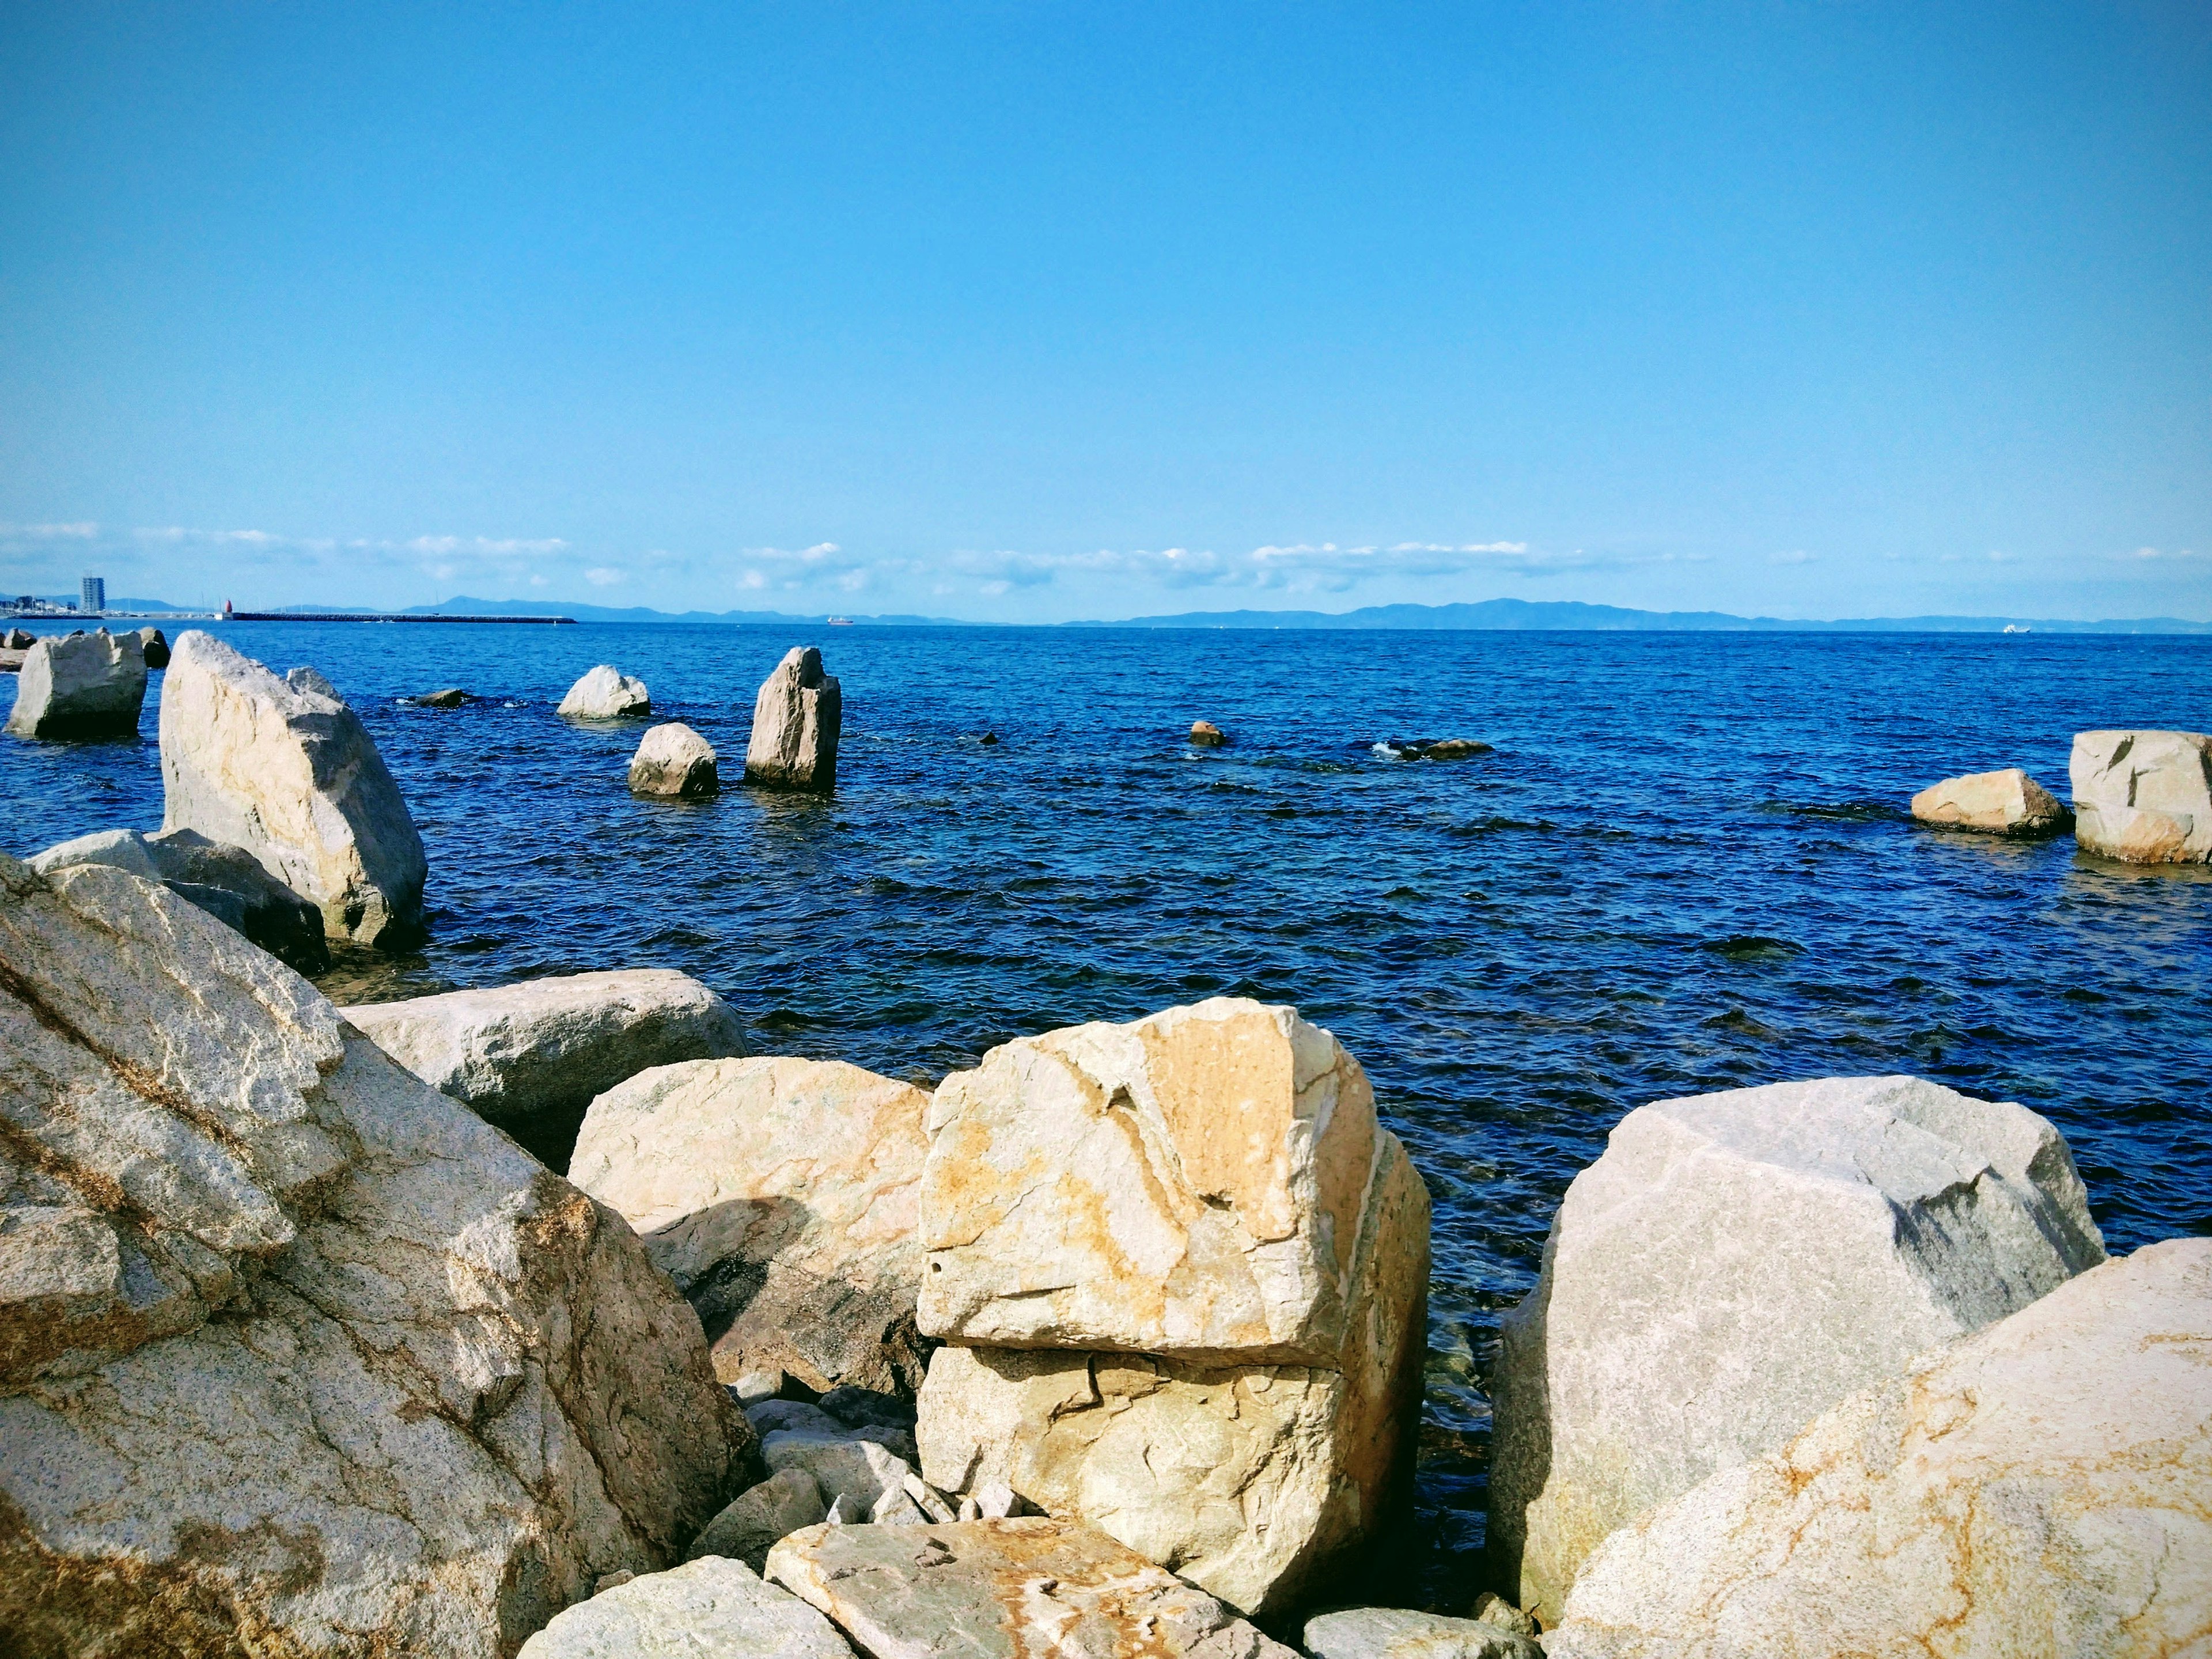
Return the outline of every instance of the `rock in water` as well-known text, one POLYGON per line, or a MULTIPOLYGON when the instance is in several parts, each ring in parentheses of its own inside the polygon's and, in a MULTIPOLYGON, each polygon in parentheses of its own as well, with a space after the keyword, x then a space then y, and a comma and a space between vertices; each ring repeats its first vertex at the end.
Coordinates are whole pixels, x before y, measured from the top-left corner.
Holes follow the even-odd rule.
POLYGON ((150 671, 166 668, 170 659, 170 648, 162 630, 157 627, 147 626, 137 631, 146 667, 150 671))
POLYGON ((599 665, 591 670, 573 684, 557 708, 557 714, 574 719, 607 720, 648 715, 652 712, 647 688, 641 680, 623 675, 611 665, 599 665))
POLYGON ((2069 763, 2079 844, 2086 850, 2124 861, 2146 864, 2212 862, 2212 735, 2185 732, 2106 731, 2076 733, 2069 763))
POLYGON ((1379 1127, 1365 1074, 1332 1037, 1285 1008, 1218 998, 1126 1025, 1090 1024, 1006 1045, 944 1083, 931 1103, 921 1225, 929 1255, 918 1313, 921 1333, 959 1345, 933 1356, 916 1429, 927 1480, 951 1492, 1000 1481, 1050 1514, 1083 1517, 1246 1612, 1280 1608, 1347 1559, 1381 1521, 1419 1396, 1428 1253, 1427 1195, 1398 1140, 1379 1127))
POLYGON ((462 688, 450 687, 418 696, 410 700, 415 706, 446 709, 463 707, 471 700, 469 693, 462 688))
POLYGON ((2159 1243, 2093 1269, 1980 1333, 1914 1359, 1898 1375, 1838 1403, 1777 1451, 1723 1471, 1613 1535, 1588 1563, 1546 1648, 1553 1659, 1925 1659, 1926 1655, 2053 1655, 2149 1659, 2202 1652, 2212 1615, 2212 1240, 2159 1243))
POLYGON ((1297 1656, 1225 1610, 1219 1602, 1089 1527, 1042 1518, 1020 1518, 917 1527, 821 1526, 794 1534, 770 1551, 768 1576, 828 1615, 859 1648, 876 1659, 1001 1659, 1007 1656, 1091 1656, 1102 1659, 1293 1659, 1297 1656))
POLYGON ((1912 796, 1910 811, 1917 820, 1941 826, 2024 837, 2053 835, 2065 829, 2073 817, 2068 808, 2018 768, 1947 779, 1912 796))
POLYGON ((1188 736, 1188 742, 1194 746, 1206 747, 1225 746, 1229 740, 1223 730, 1210 721, 1200 720, 1193 722, 1188 736))
POLYGON ((713 1376, 696 1322, 623 1224, 384 1057, 294 973, 163 889, 104 866, 63 869, 51 879, 0 858, 0 1627, 21 1652, 501 1656, 607 1572, 668 1565, 753 1462, 751 1433, 713 1376))
POLYGON ((826 792, 834 787, 841 723, 841 695, 838 679, 824 674, 817 648, 793 647, 763 683, 757 694, 744 774, 747 782, 787 789, 826 792))
POLYGON ((920 1383, 926 1354, 914 1322, 924 1261, 917 1229, 927 1097, 913 1086, 841 1063, 767 1057, 668 1066, 635 1077, 592 1103, 570 1168, 575 1183, 623 1215, 645 1237, 647 1251, 698 1308, 725 1382, 762 1370, 780 1369, 819 1393, 846 1383, 909 1395, 920 1383))
POLYGON ((1613 1131, 1604 1156, 1575 1178, 1553 1223, 1536 1290, 1505 1319, 1496 1378, 1489 1528, 1494 1580, 1513 1600, 1554 1624, 1583 1561, 1610 1532, 1720 1469, 1767 1453, 1847 1393, 1896 1371, 1915 1354, 2005 1317, 2105 1257, 2066 1144, 2044 1118, 2017 1105, 1979 1101, 1911 1077, 1788 1083, 1661 1103, 1631 1112, 1613 1131))
POLYGON ((28 861, 42 875, 83 864, 106 865, 163 884, 304 974, 319 973, 331 961, 318 908, 275 880, 245 849, 214 842, 191 830, 179 829, 148 836, 130 830, 108 831, 76 838, 46 849, 28 861))
POLYGON ((1304 1648, 1316 1659, 1544 1659, 1544 1650, 1531 1638, 1481 1621, 1398 1608, 1370 1607, 1333 1612, 1307 1620, 1303 1633, 1304 1648))
POLYGON ((92 632, 41 637, 27 649, 19 672, 15 707, 5 730, 21 738, 61 739, 131 734, 137 732, 146 686, 146 662, 137 635, 112 635, 105 629, 92 632))
POLYGON ((284 680, 203 631, 191 630, 177 641, 162 693, 160 721, 166 829, 192 829, 215 842, 244 847, 277 881, 319 906, 326 934, 374 945, 402 945, 421 933, 426 864, 422 843, 398 789, 357 716, 313 669, 296 669, 284 680))
POLYGON ((3 639, 0 639, 0 645, 9 650, 26 651, 35 642, 37 637, 27 630, 16 626, 7 630, 3 639))
POLYGON ((631 969, 544 978, 514 984, 347 1008, 344 1017, 406 1069, 509 1133, 555 1170, 566 1168, 580 1123, 594 1097, 647 1070, 679 1061, 742 1054, 744 1048, 742 1024, 725 1002, 701 981, 672 969, 631 969))
POLYGON ((668 1571, 632 1578, 562 1613, 521 1647, 520 1659, 853 1659, 852 1650, 821 1613, 785 1589, 764 1583, 744 1563, 709 1556, 668 1571))
POLYGON ((716 752, 696 730, 683 723, 672 722, 652 726, 645 733, 629 768, 628 784, 633 794, 697 799, 717 793, 720 788, 716 752))

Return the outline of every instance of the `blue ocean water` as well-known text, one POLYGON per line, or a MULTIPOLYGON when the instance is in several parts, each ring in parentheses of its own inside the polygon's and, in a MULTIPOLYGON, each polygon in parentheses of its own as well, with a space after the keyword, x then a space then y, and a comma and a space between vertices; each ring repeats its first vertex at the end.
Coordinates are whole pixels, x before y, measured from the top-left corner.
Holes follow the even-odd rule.
MULTIPOLYGON (((1909 1072, 2044 1111, 2069 1138, 2111 1248, 2212 1229, 2212 874, 2106 865, 2063 840, 2024 846, 1919 829, 1904 813, 1909 794, 1941 776, 2019 763, 2063 798, 2070 733, 2094 726, 2212 727, 2212 638, 1239 632, 635 627, 518 628, 231 623, 222 635, 276 669, 313 664, 360 709, 412 805, 431 857, 432 939, 416 956, 347 956, 324 982, 341 1002, 611 966, 669 965, 705 979, 750 1023, 756 1050, 839 1058, 927 1085, 1011 1036, 1229 993, 1294 1003, 1358 1055, 1435 1197, 1435 1261, 1413 1595, 1465 1601, 1478 1542, 1497 1314, 1526 1292, 1559 1196, 1626 1110, 1667 1097, 1813 1075, 1909 1072), (647 680, 659 717, 692 723, 739 772, 754 689, 784 649, 819 643, 843 686, 846 732, 836 794, 821 800, 733 789, 707 804, 634 801, 623 780, 640 727, 574 728, 552 713, 569 682, 601 660, 647 680), (1376 739, 1465 735, 1497 751, 1450 763, 1379 758, 1376 739), (486 700, 451 712, 400 706, 398 698, 453 684, 486 700), (1231 732, 1232 748, 1194 751, 1181 736, 1201 715, 1231 732)), ((64 746, 0 740, 0 846, 20 855, 88 830, 160 822, 153 696, 137 741, 64 746)))

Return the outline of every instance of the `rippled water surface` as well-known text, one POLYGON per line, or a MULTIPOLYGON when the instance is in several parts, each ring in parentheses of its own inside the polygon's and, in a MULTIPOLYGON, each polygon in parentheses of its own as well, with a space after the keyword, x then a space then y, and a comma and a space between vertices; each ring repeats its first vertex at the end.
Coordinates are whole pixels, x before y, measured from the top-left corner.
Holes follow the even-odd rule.
MULTIPOLYGON (((1944 775, 2021 764, 2063 798, 2070 732, 2095 726, 2212 727, 2212 639, 818 629, 843 689, 847 734, 832 800, 731 792, 704 805, 632 800, 623 771, 641 726, 571 728, 552 709, 570 681, 599 660, 647 680, 658 714, 695 725, 739 772, 754 687, 798 635, 757 629, 229 624, 224 636, 278 670, 312 662, 360 709, 408 797, 430 853, 433 939, 419 957, 347 959, 325 982, 341 1002, 596 968, 664 964, 702 976, 750 1021, 757 1050, 840 1058, 928 1085, 1008 1037, 1226 993, 1294 1003, 1352 1048, 1425 1176, 1437 1204, 1419 1594, 1464 1600, 1480 1516, 1496 1314, 1526 1291, 1559 1195, 1626 1109, 1668 1096, 1815 1075, 1908 1071, 2045 1112, 2069 1136, 2112 1248, 2212 1230, 2212 884, 2202 872, 2135 871, 2077 855, 2071 840, 2021 846, 1917 829, 1902 811, 1911 793, 1944 775), (1378 758, 1378 738, 1484 738, 1497 752, 1452 763, 1378 758), (488 700, 450 712, 398 706, 396 698, 455 684, 488 700), (1200 753, 1179 739, 1198 715, 1228 728, 1234 747, 1200 753)), ((151 696, 139 741, 83 746, 0 742, 0 845, 19 854, 96 828, 158 825, 161 793, 151 696)))

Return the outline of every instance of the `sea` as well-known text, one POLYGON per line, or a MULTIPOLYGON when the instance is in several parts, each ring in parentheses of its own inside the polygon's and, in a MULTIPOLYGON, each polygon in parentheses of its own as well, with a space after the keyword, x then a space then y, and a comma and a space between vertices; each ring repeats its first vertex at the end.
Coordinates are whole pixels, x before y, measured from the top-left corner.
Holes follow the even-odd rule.
MULTIPOLYGON (((1396 1559, 1404 1599, 1461 1607, 1475 1583, 1498 1316, 1529 1290, 1559 1197, 1625 1112, 1659 1099, 1802 1078, 1907 1073, 2045 1113, 2069 1140, 2110 1249, 2212 1230, 2212 870, 2119 866, 2079 854, 2071 838, 2023 845, 1915 825, 1908 797, 1941 777, 2018 764, 2063 799, 2071 733, 2097 727, 2212 728, 2212 637, 1793 635, 234 623, 208 625, 276 671, 313 664, 358 710, 404 792, 429 853, 429 941, 411 955, 346 951, 321 983, 342 1004, 596 969, 666 966, 701 977, 740 1012, 756 1051, 843 1060, 929 1086, 1009 1038, 1228 994, 1294 1005, 1358 1056, 1435 1201, 1430 1345, 1415 1514, 1396 1559), (842 684, 845 729, 835 795, 818 799, 738 787, 755 688, 788 647, 815 643, 842 684), (689 722, 720 751, 726 792, 703 803, 632 799, 624 769, 642 726, 576 726, 553 712, 570 682, 603 661, 647 682, 658 718, 689 722), (1494 745, 1464 761, 1402 761, 1378 744, 1459 736, 1494 745), (403 700, 451 685, 477 699, 450 711, 403 700), (1231 734, 1218 751, 1184 742, 1198 717, 1231 734)), ((137 738, 68 745, 0 739, 0 848, 20 856, 94 830, 160 825, 156 673, 137 738)))

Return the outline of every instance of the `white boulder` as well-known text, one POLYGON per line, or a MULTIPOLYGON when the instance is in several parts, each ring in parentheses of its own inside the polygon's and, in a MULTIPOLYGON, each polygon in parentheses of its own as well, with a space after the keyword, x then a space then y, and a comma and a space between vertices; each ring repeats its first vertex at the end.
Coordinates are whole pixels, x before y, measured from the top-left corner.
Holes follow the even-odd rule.
POLYGON ((652 711, 647 684, 641 680, 623 675, 610 665, 599 665, 578 679, 565 695, 556 713, 571 719, 608 720, 646 716, 652 711))
POLYGON ((842 718, 840 682, 823 672, 820 653, 814 647, 791 649, 759 688, 747 752, 744 779, 750 783, 794 790, 827 792, 834 787, 842 718))
POLYGON ((716 751, 695 729, 678 721, 651 726, 644 734, 628 769, 628 786, 634 794, 677 798, 700 798, 720 792, 716 751))
POLYGON ((776 1369, 822 1392, 843 1383, 909 1395, 921 1382, 926 1351, 915 1331, 915 1305, 924 1272, 918 1212, 927 1097, 913 1086, 842 1063, 764 1058, 700 1061, 642 1073, 592 1103, 569 1170, 578 1185, 624 1216, 644 1237, 648 1252, 700 1310, 720 1375, 731 1382, 749 1372, 776 1369))
POLYGON ((142 645, 137 635, 112 635, 105 630, 40 637, 29 647, 20 666, 15 705, 5 729, 21 738, 52 739, 88 738, 133 733, 137 730, 146 686, 147 666, 142 645))
POLYGON ((751 1433, 713 1376, 696 1322, 622 1223, 385 1057, 294 973, 164 889, 102 865, 64 869, 51 878, 0 861, 0 1629, 21 1652, 501 1656, 607 1573, 668 1565, 752 1461, 751 1433))
POLYGON ((2212 736, 2197 732, 2149 731, 2101 731, 2076 733, 2069 761, 2077 840, 2083 849, 2116 860, 2142 864, 2212 862, 2212 736))
POLYGON ((395 782, 357 716, 313 669, 295 669, 285 679, 200 630, 191 630, 176 641, 163 689, 159 723, 167 829, 192 829, 215 842, 243 847, 280 883, 319 906, 327 935, 374 945, 401 945, 421 933, 426 864, 422 842, 395 782))
POLYGON ((215 842, 188 829, 175 829, 148 836, 134 830, 110 830, 82 836, 46 849, 27 862, 43 875, 82 864, 103 864, 165 885, 305 975, 322 972, 331 961, 319 909, 278 882, 245 849, 215 842))
POLYGON ((667 1571, 632 1577, 563 1612, 521 1646, 519 1659, 853 1659, 852 1650, 818 1612, 787 1591, 763 1582, 743 1562, 709 1556, 667 1571))
POLYGON ((1306 1620, 1303 1633, 1303 1645, 1313 1659, 1545 1659, 1544 1650, 1531 1638, 1483 1621, 1394 1607, 1364 1607, 1331 1612, 1306 1620))
POLYGON ((1993 1326, 1913 1360, 1892 1376, 1835 1405, 1777 1450, 1722 1472, 1613 1534, 1587 1563, 1546 1650, 1556 1659, 1918 1659, 1930 1656, 2063 1655, 2087 1659, 2157 1659, 2203 1651, 2212 1619, 2212 1240, 2159 1243, 2093 1269, 1993 1326))
POLYGON ((2050 835, 2063 830, 2072 817, 2067 807, 2021 769, 2017 768, 1948 779, 1913 795, 1910 811, 1916 820, 1942 827, 2024 837, 2050 835))
POLYGON ((2046 1120, 2019 1105, 1978 1101, 1915 1078, 1890 1076, 1783 1084, 1660 1103, 1630 1113, 1612 1132, 1605 1155, 1574 1179, 1553 1225, 1537 1288, 1505 1320, 1496 1378, 1489 1528, 1495 1582, 1515 1601, 1554 1623, 1585 1559, 1608 1534, 1644 1510, 1781 1444, 1842 1395, 1898 1370, 1912 1355, 2006 1317, 2105 1256, 2067 1146, 2046 1120))

